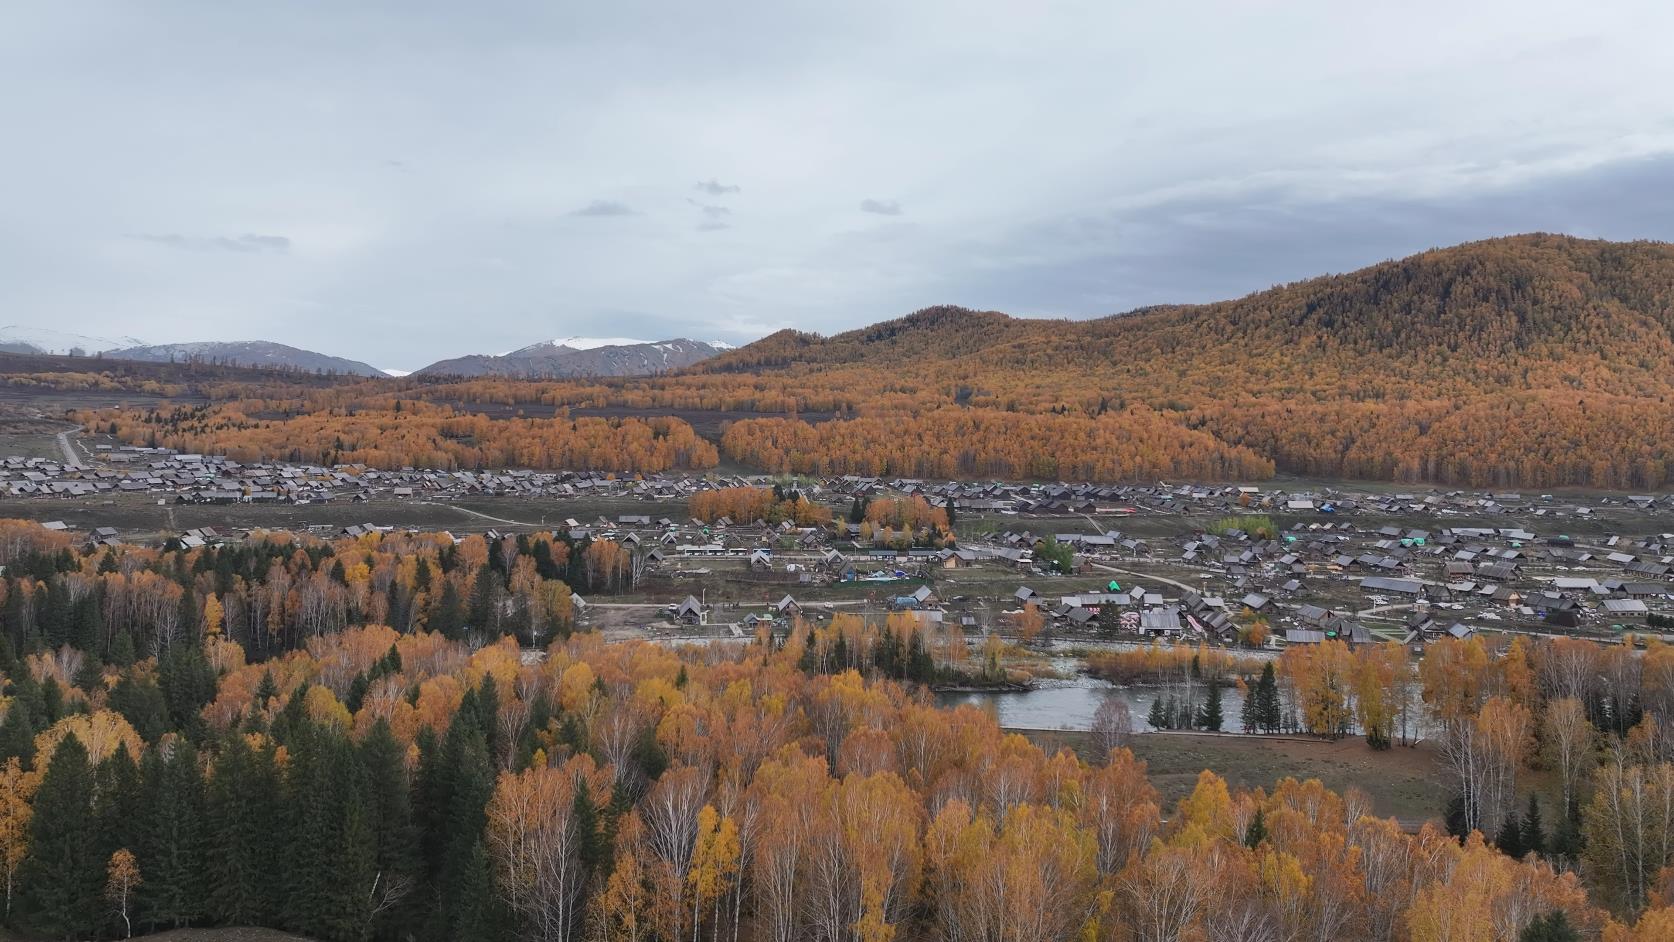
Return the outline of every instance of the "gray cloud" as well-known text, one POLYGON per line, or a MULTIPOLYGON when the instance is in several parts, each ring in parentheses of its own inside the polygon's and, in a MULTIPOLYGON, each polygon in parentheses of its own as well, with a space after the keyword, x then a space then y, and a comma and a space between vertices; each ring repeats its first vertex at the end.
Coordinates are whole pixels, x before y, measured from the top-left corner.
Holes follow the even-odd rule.
POLYGON ((572 216, 595 217, 607 217, 636 215, 635 210, 623 202, 611 200, 593 200, 581 208, 571 212, 572 216))
POLYGON ((947 298, 1018 313, 1087 316, 1117 313, 1155 304, 1200 303, 1233 298, 1295 280, 1348 271, 1441 246, 1535 231, 1619 240, 1674 237, 1674 156, 1634 159, 1446 197, 1375 196, 1327 200, 1290 186, 1260 186, 1238 194, 1185 195, 1133 210, 1068 216, 1012 231, 996 243, 963 247, 976 262, 958 283, 945 283, 947 298))
POLYGON ((714 219, 730 216, 732 212, 730 208, 720 205, 704 204, 694 200, 687 200, 691 205, 699 209, 704 216, 714 219))
POLYGON ((516 0, 483 0, 471 8, 383 0, 338 5, 156 3, 111 31, 87 30, 85 4, 25 4, 0 31, 0 85, 33 90, 7 109, 7 131, 32 146, 0 149, 0 179, 13 181, 0 222, 0 297, 15 322, 164 342, 235 338, 256 322, 276 340, 397 368, 570 335, 751 339, 785 326, 831 333, 943 301, 1037 315, 1096 316, 1151 303, 1212 300, 1465 239, 1538 229, 1614 238, 1674 238, 1674 59, 1662 48, 1674 7, 1648 0, 1586 5, 1547 0, 1414 0, 1397 19, 1341 3, 1303 29, 1245 0, 1203 0, 1198 5, 1054 4, 1026 12, 992 1, 975 17, 960 0, 809 5, 720 0, 720 8, 651 0, 574 8, 516 0), (1433 42, 1434 23, 1446 21, 1448 43, 1433 42), (695 182, 692 168, 728 173, 695 182))
POLYGON ((135 240, 182 250, 195 251, 221 251, 245 253, 286 253, 291 249, 292 241, 284 236, 247 233, 235 236, 190 236, 172 233, 160 234, 150 234, 140 233, 128 237, 135 240))

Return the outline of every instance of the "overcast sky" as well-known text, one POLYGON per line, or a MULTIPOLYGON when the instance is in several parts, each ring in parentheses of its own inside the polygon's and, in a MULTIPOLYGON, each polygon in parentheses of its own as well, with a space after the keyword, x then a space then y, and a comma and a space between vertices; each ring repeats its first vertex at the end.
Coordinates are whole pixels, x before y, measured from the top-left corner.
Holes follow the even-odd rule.
POLYGON ((1661 2, 1356 3, 1207 0, 1174 4, 1007 2, 525 2, 434 0, 58 0, 0 6, 0 322, 169 341, 270 339, 396 368, 573 334, 746 341, 785 326, 830 333, 944 302, 1031 315, 1097 316, 1159 302, 1214 300, 1459 241, 1536 229, 1599 237, 1674 239, 1674 6, 1661 2))

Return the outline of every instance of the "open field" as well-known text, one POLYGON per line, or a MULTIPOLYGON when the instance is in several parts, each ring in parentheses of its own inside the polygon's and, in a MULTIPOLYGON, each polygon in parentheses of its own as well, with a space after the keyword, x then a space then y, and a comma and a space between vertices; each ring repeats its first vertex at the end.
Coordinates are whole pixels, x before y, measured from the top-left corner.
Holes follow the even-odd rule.
MULTIPOLYGON (((1134 736, 1129 748, 1149 764, 1149 778, 1163 796, 1166 809, 1193 789, 1200 771, 1208 769, 1224 777, 1231 786, 1272 790, 1273 785, 1287 776, 1303 780, 1315 778, 1338 793, 1352 786, 1369 794, 1377 814, 1396 818, 1409 827, 1433 818, 1439 820, 1446 804, 1442 773, 1434 748, 1425 743, 1375 752, 1358 736, 1334 741, 1180 733, 1148 733, 1134 736)), ((1068 746, 1088 760, 1095 759, 1089 733, 1060 731, 1031 731, 1024 734, 1044 748, 1068 746)))
POLYGON ((57 437, 58 433, 73 427, 67 423, 53 419, 24 417, 0 417, 0 454, 7 456, 61 460, 62 456, 57 437))
POLYGON ((671 515, 684 520, 684 506, 631 499, 540 500, 524 498, 478 498, 444 502, 386 499, 361 502, 346 501, 306 504, 249 505, 179 504, 147 494, 120 494, 89 499, 61 498, 0 498, 0 516, 43 521, 62 520, 81 530, 102 526, 116 527, 127 538, 140 540, 197 527, 291 529, 299 530, 311 527, 341 527, 369 522, 384 526, 443 529, 464 533, 493 529, 517 531, 561 526, 568 517, 587 523, 602 515, 613 516, 625 513, 671 515))
MULTIPOLYGON (((727 423, 746 419, 779 417, 778 414, 720 410, 610 407, 606 408, 575 408, 570 410, 573 416, 633 417, 644 418, 671 416, 686 422, 701 436, 718 443, 724 427, 727 423)), ((798 418, 811 423, 825 421, 832 418, 833 412, 803 412, 791 417, 798 418)))

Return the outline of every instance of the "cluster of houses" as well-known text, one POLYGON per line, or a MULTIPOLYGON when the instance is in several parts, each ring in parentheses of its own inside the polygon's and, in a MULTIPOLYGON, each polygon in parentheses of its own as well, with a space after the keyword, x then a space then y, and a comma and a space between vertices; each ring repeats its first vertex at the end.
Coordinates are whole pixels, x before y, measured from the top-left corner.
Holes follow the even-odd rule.
MULTIPOLYGON (((1336 638, 1353 643, 1466 635, 1487 626, 1592 631, 1641 626, 1649 615, 1674 613, 1674 536, 1573 538, 1560 534, 1564 522, 1627 510, 1644 517, 1674 509, 1674 495, 1564 497, 1496 492, 1361 493, 1329 488, 1289 489, 1242 486, 949 482, 842 476, 798 486, 839 511, 856 497, 920 496, 968 521, 972 515, 1026 515, 1038 530, 1015 527, 960 541, 957 547, 888 547, 858 545, 858 532, 722 519, 711 523, 646 514, 563 520, 560 530, 575 540, 604 536, 629 545, 644 570, 676 576, 723 566, 740 581, 792 587, 877 579, 881 605, 940 621, 945 609, 930 586, 895 587, 936 577, 937 571, 982 567, 1039 575, 1042 544, 1050 540, 1073 551, 1072 579, 1105 564, 1167 571, 1170 590, 1102 588, 1043 597, 1023 588, 1004 605, 1036 604, 1062 630, 1231 641, 1254 614, 1270 622, 1275 643, 1308 644, 1336 638), (1151 536, 1101 528, 1092 517, 1118 522, 1128 516, 1234 519, 1240 513, 1266 514, 1288 526, 1279 534, 1222 527, 1207 533, 1183 522, 1177 533, 1158 537, 1156 525, 1134 524, 1151 536), (1505 526, 1450 526, 1447 518, 1461 515, 1505 526), (1421 525, 1382 525, 1391 516, 1421 525)), ((381 470, 365 467, 243 462, 154 448, 99 445, 90 465, 23 457, 0 458, 0 495, 48 499, 138 493, 176 502, 241 504, 414 499, 440 501, 476 495, 572 499, 593 496, 679 502, 702 488, 767 485, 760 476, 667 474, 620 477, 592 472, 381 470)), ((704 603, 688 597, 670 613, 676 621, 698 623, 707 618, 704 603)), ((190 548, 227 537, 206 528, 172 537, 190 548)), ((801 609, 788 593, 765 617, 785 619, 801 609)), ((94 546, 119 542, 117 531, 103 527, 87 534, 94 546)), ((355 537, 379 529, 368 523, 336 530, 355 537)), ((970 617, 954 606, 947 613, 963 622, 970 617)))
MULTIPOLYGON (((1181 535, 1178 548, 1122 539, 1121 534, 1052 534, 1053 540, 1077 547, 1077 569, 1102 557, 1169 565, 1175 573, 1197 578, 1206 589, 1166 600, 1152 591, 1100 592, 1066 596, 1048 610, 1070 627, 1109 628, 1113 609, 1120 629, 1164 636, 1177 633, 1229 641, 1240 628, 1236 615, 1259 616, 1272 624, 1274 643, 1309 644, 1335 638, 1354 644, 1396 639, 1416 643, 1445 634, 1465 638, 1481 627, 1598 631, 1640 627, 1653 611, 1674 612, 1674 534, 1639 540, 1600 536, 1598 545, 1580 544, 1568 536, 1539 537, 1525 527, 1416 529, 1390 526, 1362 530, 1345 521, 1302 523, 1272 539, 1237 530, 1181 535), (1158 611, 1171 614, 1148 621, 1158 611)), ((1001 543, 1038 545, 1041 535, 1006 533, 1001 543)))
POLYGON ((98 445, 92 466, 79 466, 52 459, 12 457, 0 460, 0 494, 18 497, 87 497, 123 493, 152 494, 183 503, 301 503, 380 499, 412 499, 439 500, 475 496, 556 498, 613 497, 681 501, 697 490, 760 482, 739 476, 702 477, 673 474, 616 476, 601 472, 451 471, 420 469, 381 470, 358 464, 327 466, 273 462, 240 462, 221 456, 181 453, 157 447, 98 445))
POLYGON ((1297 490, 1247 485, 1018 483, 1014 482, 936 482, 916 479, 845 476, 823 480, 822 488, 835 494, 852 495, 879 492, 921 496, 934 505, 943 506, 951 501, 959 512, 1017 514, 1034 516, 1162 512, 1169 513, 1230 513, 1242 510, 1278 514, 1329 517, 1365 514, 1389 516, 1509 515, 1558 518, 1591 516, 1595 510, 1612 506, 1647 511, 1674 510, 1674 494, 1590 497, 1584 500, 1507 492, 1433 491, 1405 493, 1366 493, 1319 486, 1297 490))

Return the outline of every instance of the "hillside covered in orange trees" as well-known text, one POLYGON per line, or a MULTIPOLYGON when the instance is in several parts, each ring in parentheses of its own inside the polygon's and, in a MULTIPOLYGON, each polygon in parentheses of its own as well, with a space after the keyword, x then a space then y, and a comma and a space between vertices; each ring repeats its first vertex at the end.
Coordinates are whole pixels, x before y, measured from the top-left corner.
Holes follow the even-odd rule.
POLYGON ((406 459, 436 455, 458 464, 501 459, 552 467, 585 453, 589 467, 623 463, 622 471, 705 466, 716 460, 679 425, 646 430, 632 423, 586 431, 565 412, 725 416, 714 434, 721 458, 774 472, 1105 480, 1262 478, 1276 473, 1484 486, 1658 488, 1674 475, 1674 246, 1530 235, 1466 244, 1207 305, 1159 307, 1087 321, 1017 319, 1001 314, 940 306, 829 338, 786 330, 672 376, 562 382, 379 380, 292 395, 281 416, 246 397, 186 413, 125 414, 118 431, 124 438, 271 455, 280 441, 313 455, 348 454, 376 463, 384 459, 364 433, 367 407, 408 401, 401 425, 423 434, 398 448, 406 459), (544 417, 500 442, 492 428, 457 428, 468 414, 517 415, 544 417), (357 426, 356 446, 340 450, 328 437, 336 425, 357 426), (538 456, 525 454, 530 429, 547 436, 538 456), (447 418, 412 410, 423 400, 439 405, 447 418))

